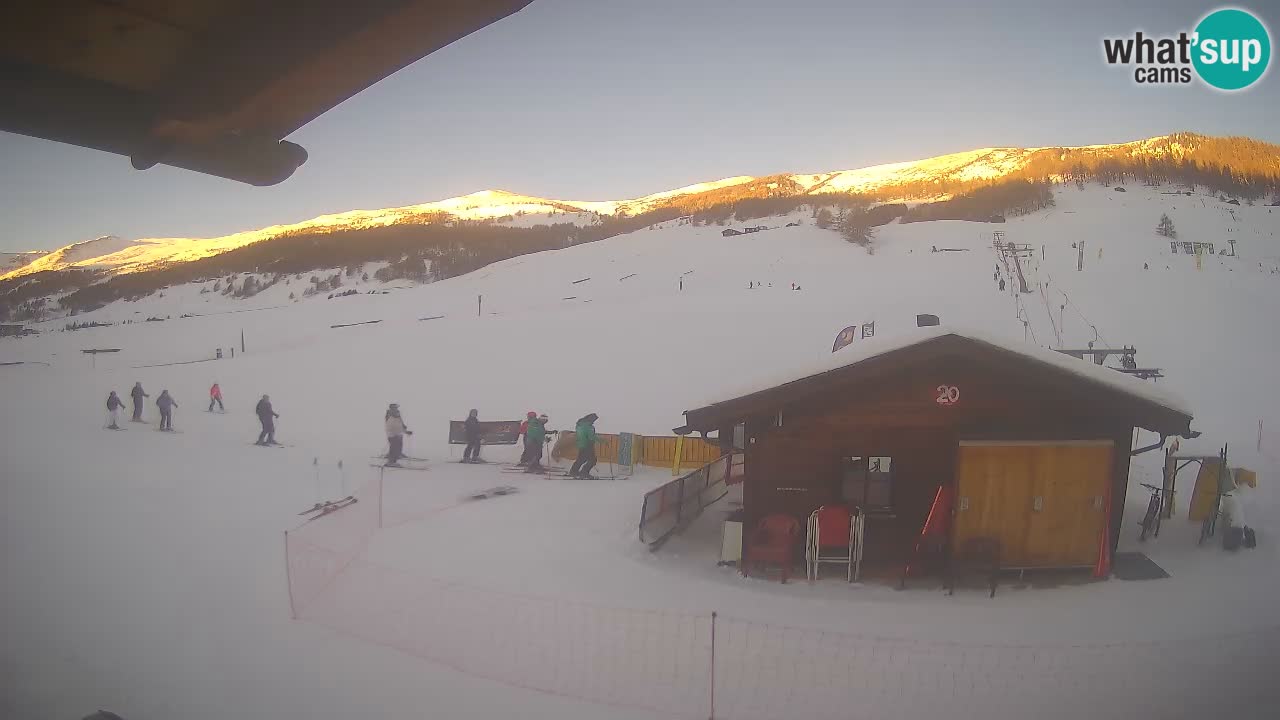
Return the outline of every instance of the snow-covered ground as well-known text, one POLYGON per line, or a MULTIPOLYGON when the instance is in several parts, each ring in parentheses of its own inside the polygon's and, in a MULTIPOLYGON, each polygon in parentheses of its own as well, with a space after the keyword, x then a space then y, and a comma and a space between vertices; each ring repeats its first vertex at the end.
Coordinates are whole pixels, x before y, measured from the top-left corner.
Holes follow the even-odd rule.
MULTIPOLYGON (((0 373, 1 575, 0 715, 32 718, 77 717, 104 706, 131 718, 320 717, 705 717, 707 617, 720 615, 717 718, 874 716, 1049 717, 1092 697, 1092 714, 1154 717, 1232 707, 1238 717, 1258 717, 1280 690, 1256 680, 1280 655, 1273 599, 1280 593, 1277 447, 1256 453, 1258 423, 1280 429, 1272 391, 1280 339, 1272 330, 1280 301, 1280 208, 1237 206, 1130 185, 1126 191, 1059 189, 1056 208, 999 225, 943 222, 883 226, 872 255, 815 226, 807 213, 760 221, 769 231, 723 239, 720 228, 667 224, 598 243, 515 258, 462 277, 419 287, 371 282, 343 286, 391 292, 299 300, 308 276, 240 301, 188 285, 74 318, 127 324, 58 333, 65 320, 44 322, 42 336, 0 341, 0 373), (1260 547, 1233 555, 1195 545, 1196 530, 1177 518, 1145 550, 1172 578, 1040 588, 1007 584, 996 597, 827 582, 814 585, 745 580, 713 563, 719 507, 655 555, 634 538, 642 494, 670 476, 652 469, 614 483, 576 483, 501 474, 494 466, 447 465, 446 423, 477 407, 483 419, 519 418, 529 408, 548 413, 555 429, 595 411, 600 431, 669 434, 685 410, 743 384, 821 362, 841 327, 874 321, 880 338, 911 330, 919 312, 1011 342, 1061 347, 1099 344, 1137 346, 1139 365, 1163 368, 1165 384, 1190 403, 1207 452, 1229 441, 1232 464, 1259 469, 1259 488, 1244 498, 1260 547), (379 474, 368 459, 382 450, 382 411, 398 401, 412 430, 409 452, 436 459, 430 471, 389 473, 383 481, 384 523, 353 563, 290 619, 283 536, 304 506, 363 488, 379 474), (179 403, 173 436, 137 424, 120 433, 103 431, 106 392, 126 393, 138 379, 154 397, 167 388, 179 403), (1034 250, 1024 267, 1033 295, 995 287, 992 231, 1034 250), (1154 229, 1162 212, 1173 218, 1180 240, 1236 244, 1237 257, 1175 255, 1154 229), (265 392, 276 405, 282 450, 256 448, 252 405, 265 392), (461 504, 466 492, 500 484, 520 485, 521 494, 461 504), (203 412, 214 380, 224 389, 227 414, 203 412), (1216 687, 1204 688, 1206 664, 1251 663, 1213 670, 1216 687), (235 359, 201 361, 235 346, 235 359), (90 360, 86 348, 121 348, 90 360)), ((1133 543, 1145 493, 1134 485, 1121 550, 1133 543)), ((1157 477, 1157 452, 1134 459, 1133 483, 1157 477)))

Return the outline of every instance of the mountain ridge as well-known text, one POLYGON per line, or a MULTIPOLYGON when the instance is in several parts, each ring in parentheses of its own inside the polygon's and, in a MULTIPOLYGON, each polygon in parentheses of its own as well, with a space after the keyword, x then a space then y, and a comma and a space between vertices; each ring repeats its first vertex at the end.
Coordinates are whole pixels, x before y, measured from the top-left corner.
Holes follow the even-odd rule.
POLYGON ((1044 177, 1062 177, 1069 158, 1082 162, 1104 162, 1110 158, 1147 159, 1181 162, 1205 142, 1229 143, 1236 140, 1262 148, 1271 159, 1262 163, 1264 174, 1280 182, 1280 147, 1244 138, 1218 138, 1188 133, 1177 133, 1121 143, 1068 147, 986 147, 911 161, 816 173, 728 177, 623 200, 560 200, 495 189, 481 190, 461 196, 407 206, 331 213, 293 223, 286 223, 209 238, 145 238, 129 241, 110 236, 74 243, 39 256, 0 275, 5 280, 44 271, 84 268, 123 274, 210 257, 233 249, 299 232, 334 231, 454 219, 497 221, 530 215, 554 218, 563 213, 569 223, 587 225, 598 222, 601 216, 631 215, 680 204, 683 198, 730 193, 734 187, 764 183, 767 192, 804 195, 870 193, 899 187, 899 196, 877 200, 943 198, 973 183, 993 182, 1041 164, 1045 169, 1044 177), (109 250, 94 254, 88 246, 95 244, 109 250))

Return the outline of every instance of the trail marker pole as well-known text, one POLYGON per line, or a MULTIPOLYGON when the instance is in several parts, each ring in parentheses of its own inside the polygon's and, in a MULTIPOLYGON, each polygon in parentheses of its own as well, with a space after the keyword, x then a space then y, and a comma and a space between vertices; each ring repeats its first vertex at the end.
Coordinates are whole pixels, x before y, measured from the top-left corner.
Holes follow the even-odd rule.
POLYGON ((242 355, 245 351, 245 338, 243 328, 241 331, 241 349, 242 355))
POLYGON ((477 317, 480 317, 482 314, 482 295, 477 295, 477 317))
POLYGON ((714 610, 711 615, 711 640, 710 663, 710 678, 709 689, 710 711, 709 716, 710 720, 714 720, 715 716, 715 661, 717 613, 714 610))
POLYGON ((291 569, 289 563, 289 537, 287 529, 284 534, 286 569, 286 584, 288 593, 291 615, 291 619, 295 620, 298 618, 297 609, 293 593, 291 577, 291 569))

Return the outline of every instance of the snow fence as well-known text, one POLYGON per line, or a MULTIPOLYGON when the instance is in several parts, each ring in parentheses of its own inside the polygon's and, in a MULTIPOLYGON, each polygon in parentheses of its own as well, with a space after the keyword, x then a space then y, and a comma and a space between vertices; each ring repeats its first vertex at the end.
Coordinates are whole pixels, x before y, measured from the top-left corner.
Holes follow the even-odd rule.
POLYGON ((1280 701, 1280 687, 1271 676, 1280 654, 1280 627, 1192 638, 1093 644, 1017 644, 992 626, 990 643, 956 643, 882 636, 824 628, 780 625, 715 613, 683 613, 616 607, 475 587, 370 562, 361 554, 379 526, 382 485, 380 477, 361 488, 355 504, 311 520, 286 534, 288 577, 294 617, 476 676, 509 685, 610 706, 648 710, 660 717, 741 720, 947 717, 998 720, 1018 718, 1263 717, 1280 701))

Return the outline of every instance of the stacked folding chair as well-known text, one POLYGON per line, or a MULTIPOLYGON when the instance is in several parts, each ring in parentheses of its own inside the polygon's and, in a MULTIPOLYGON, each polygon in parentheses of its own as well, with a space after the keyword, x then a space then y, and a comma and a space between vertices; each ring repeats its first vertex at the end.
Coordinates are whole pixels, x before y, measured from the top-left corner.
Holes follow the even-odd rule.
POLYGON ((806 561, 809 581, 813 582, 818 578, 820 565, 824 563, 845 565, 847 569, 847 580, 852 583, 860 568, 861 547, 858 541, 860 526, 859 515, 843 506, 821 506, 809 516, 807 527, 806 550, 806 561))

